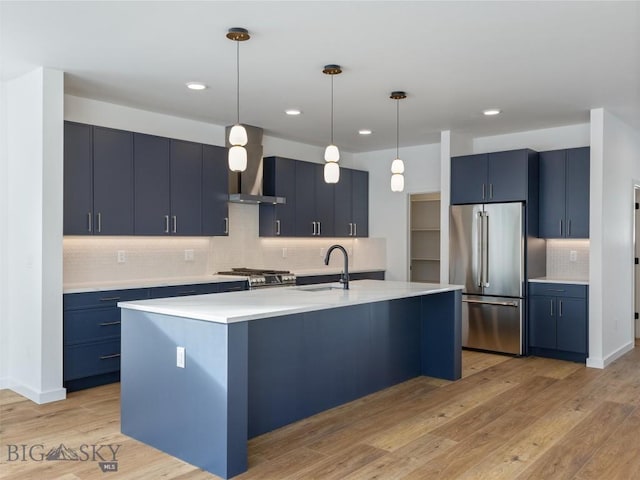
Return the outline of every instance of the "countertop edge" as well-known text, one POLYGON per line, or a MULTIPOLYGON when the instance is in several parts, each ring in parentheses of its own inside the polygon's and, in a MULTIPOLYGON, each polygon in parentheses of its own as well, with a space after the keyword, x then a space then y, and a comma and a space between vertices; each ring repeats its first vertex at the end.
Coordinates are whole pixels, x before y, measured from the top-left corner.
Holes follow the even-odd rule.
POLYGON ((588 286, 590 281, 583 279, 578 279, 556 278, 541 277, 537 278, 529 279, 528 282, 533 283, 543 283, 566 284, 585 285, 588 286))
MULTIPOLYGON (((120 308, 158 314, 224 324, 229 324, 300 313, 345 307, 363 304, 444 293, 464 289, 461 285, 438 284, 424 284, 426 289, 399 292, 387 291, 383 293, 372 290, 368 296, 350 299, 342 303, 336 303, 334 298, 327 300, 310 293, 309 303, 304 305, 297 305, 290 307, 273 307, 265 306, 263 311, 236 315, 218 315, 212 312, 188 312, 189 306, 182 306, 153 305, 153 300, 130 301, 117 303, 120 308)), ((257 291, 243 291, 185 297, 177 297, 184 299, 192 299, 210 296, 220 299, 249 294, 257 291)), ((382 280, 360 280, 352 283, 367 282, 386 282, 382 280)), ((286 287, 287 290, 298 290, 300 287, 286 287)), ((285 288, 277 290, 282 293, 285 288)), ((397 283, 411 283, 409 282, 393 282, 397 283)))

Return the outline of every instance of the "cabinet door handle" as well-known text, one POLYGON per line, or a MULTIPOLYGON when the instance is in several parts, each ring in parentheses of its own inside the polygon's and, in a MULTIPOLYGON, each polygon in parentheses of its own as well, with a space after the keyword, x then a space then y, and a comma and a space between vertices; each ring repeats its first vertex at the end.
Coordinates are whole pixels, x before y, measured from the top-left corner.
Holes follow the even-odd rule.
POLYGON ((169 215, 165 215, 164 218, 165 222, 165 226, 164 233, 169 233, 169 215))
POLYGON ((489 187, 489 198, 492 199, 493 197, 493 184, 490 184, 489 187))
POLYGON ((109 359, 116 358, 120 357, 122 355, 119 353, 115 354, 100 356, 99 359, 101 360, 105 360, 109 359))
POLYGON ((353 236, 353 223, 349 223, 349 236, 353 236))
POLYGON ((559 223, 560 233, 561 238, 563 235, 563 221, 564 220, 560 219, 559 223))
POLYGON ((571 234, 571 222, 570 218, 567 222, 567 236, 570 236, 571 234))
POLYGON ((485 198, 486 187, 484 183, 482 185, 482 199, 486 199, 485 198))
POLYGON ((321 235, 321 222, 319 221, 317 222, 318 226, 318 235, 321 235))
POLYGON ((354 236, 357 236, 357 223, 354 223, 354 236))
POLYGON ((553 300, 550 300, 550 316, 554 316, 554 315, 553 302, 554 304, 553 300))
POLYGON ((115 321, 113 322, 104 322, 99 324, 99 326, 110 326, 122 324, 121 323, 120 321, 115 321))
POLYGON ((312 225, 313 230, 312 235, 317 235, 316 228, 316 222, 314 221, 313 220, 312 225))
POLYGON ((100 300, 101 302, 114 301, 120 300, 120 297, 118 296, 114 296, 116 297, 106 297, 100 298, 100 300))
POLYGON ((92 232, 92 224, 93 222, 92 217, 92 213, 90 212, 87 213, 88 219, 88 232, 92 232))
POLYGON ((224 233, 227 234, 229 233, 229 219, 230 218, 226 217, 224 219, 224 225, 225 225, 224 229, 224 233))
POLYGON ((101 233, 101 214, 99 211, 97 214, 97 224, 98 222, 97 228, 97 232, 100 233, 101 233))
POLYGON ((276 220, 276 235, 280 235, 281 233, 281 229, 280 220, 276 220))
POLYGON ((562 311, 563 301, 561 300, 559 300, 559 317, 562 317, 563 313, 562 315, 562 311))
POLYGON ((172 231, 173 233, 177 233, 177 216, 175 215, 173 216, 172 217, 173 227, 172 231))

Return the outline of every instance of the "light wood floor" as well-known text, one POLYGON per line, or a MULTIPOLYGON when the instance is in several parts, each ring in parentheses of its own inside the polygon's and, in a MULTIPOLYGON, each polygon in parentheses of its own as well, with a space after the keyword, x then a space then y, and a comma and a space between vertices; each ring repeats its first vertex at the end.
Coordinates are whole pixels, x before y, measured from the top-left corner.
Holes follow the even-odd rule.
MULTIPOLYGON (((474 479, 546 479, 606 480, 640 478, 640 349, 633 350, 605 370, 589 369, 578 364, 533 357, 519 359, 464 351, 464 379, 453 383, 423 376, 250 440, 250 469, 237 480, 354 479, 474 479)), ((0 391, 0 479, 76 480, 81 479, 213 479, 218 478, 122 435, 119 431, 119 384, 115 384, 70 394, 66 401, 38 406, 9 391, 0 391), (76 448, 81 444, 120 444, 117 473, 102 473, 94 461, 8 461, 8 444, 57 446, 61 443, 76 448)))

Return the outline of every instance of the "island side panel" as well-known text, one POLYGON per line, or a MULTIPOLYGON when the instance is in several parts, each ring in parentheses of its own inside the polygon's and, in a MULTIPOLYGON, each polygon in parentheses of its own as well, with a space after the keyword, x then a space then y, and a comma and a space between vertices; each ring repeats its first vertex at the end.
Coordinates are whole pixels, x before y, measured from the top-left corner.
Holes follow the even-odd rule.
POLYGON ((421 304, 419 296, 412 298, 358 305, 265 319, 249 323, 249 438, 253 437, 420 375, 421 369, 420 342, 421 326, 420 322, 421 304))
POLYGON ((247 470, 247 446, 246 425, 247 399, 246 395, 247 375, 247 323, 227 325, 124 309, 122 313, 121 427, 123 433, 221 477, 228 478, 247 470), (186 347, 185 369, 176 366, 176 346, 186 347))
POLYGON ((423 375, 453 380, 460 379, 462 375, 461 354, 461 289, 437 294, 422 296, 422 310, 421 315, 422 325, 421 340, 422 370, 423 375))

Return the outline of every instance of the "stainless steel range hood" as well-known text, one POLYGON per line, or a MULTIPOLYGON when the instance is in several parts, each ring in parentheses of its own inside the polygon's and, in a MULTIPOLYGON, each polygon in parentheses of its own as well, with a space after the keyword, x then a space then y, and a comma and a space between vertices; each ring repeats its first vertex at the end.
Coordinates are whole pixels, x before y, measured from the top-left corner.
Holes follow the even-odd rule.
MULTIPOLYGON (((244 125, 247 131, 248 138, 248 142, 245 147, 247 151, 247 168, 243 173, 229 171, 229 202, 235 203, 254 204, 264 203, 279 204, 286 204, 286 197, 268 196, 263 194, 263 149, 262 145, 263 129, 258 127, 244 125)), ((225 136, 227 149, 231 146, 228 142, 229 131, 232 127, 226 127, 225 136)))

